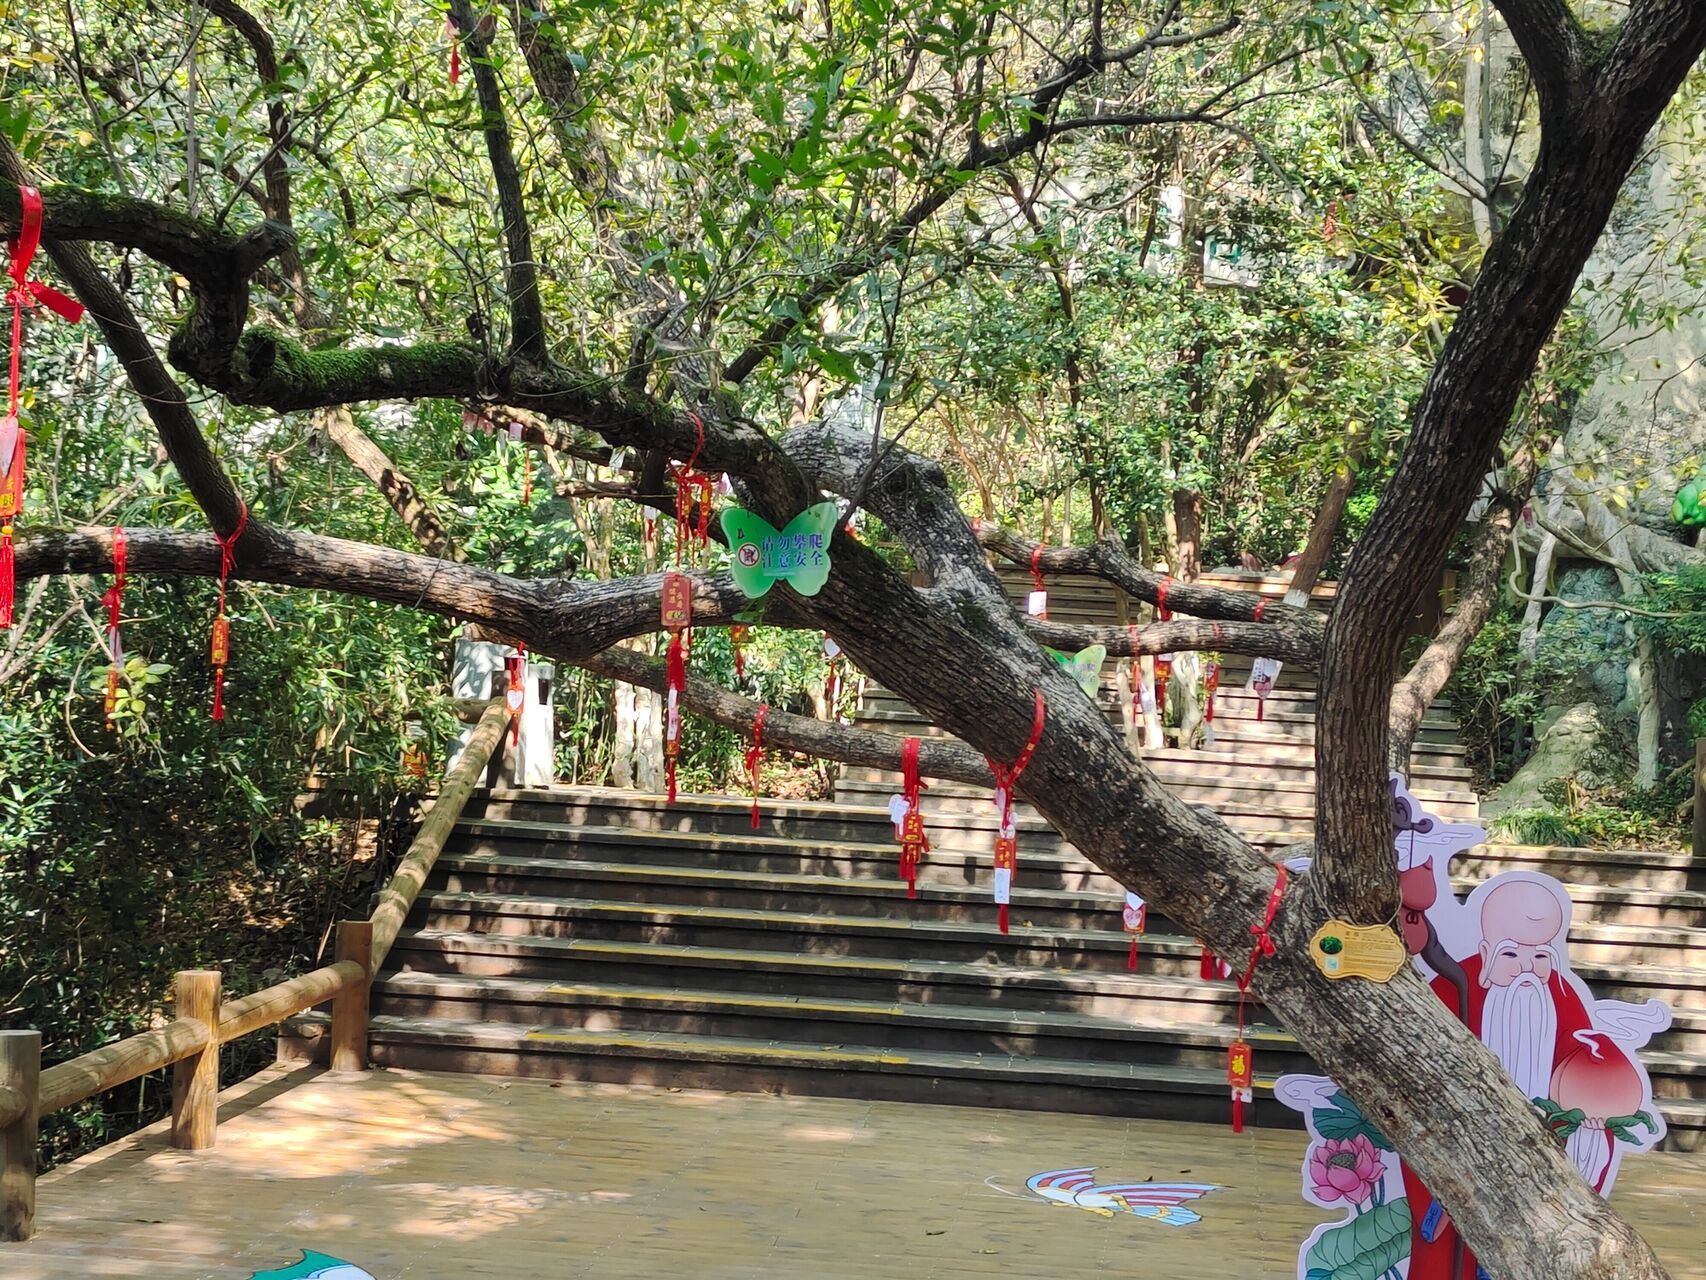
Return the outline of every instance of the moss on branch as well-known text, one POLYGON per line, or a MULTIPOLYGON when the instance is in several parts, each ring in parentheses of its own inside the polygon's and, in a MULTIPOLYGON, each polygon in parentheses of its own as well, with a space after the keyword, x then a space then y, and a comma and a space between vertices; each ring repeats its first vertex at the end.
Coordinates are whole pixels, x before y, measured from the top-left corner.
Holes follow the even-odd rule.
POLYGON ((263 326, 245 331, 232 357, 228 385, 221 387, 233 401, 287 411, 382 399, 457 398, 473 395, 481 384, 484 359, 474 348, 455 343, 437 342, 365 348, 336 347, 312 350, 274 329, 263 326))

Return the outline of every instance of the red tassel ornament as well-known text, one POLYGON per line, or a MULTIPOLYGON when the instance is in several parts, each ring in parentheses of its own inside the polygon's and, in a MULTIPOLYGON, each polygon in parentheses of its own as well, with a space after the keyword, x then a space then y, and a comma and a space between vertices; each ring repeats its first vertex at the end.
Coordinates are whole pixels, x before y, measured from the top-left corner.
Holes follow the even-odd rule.
POLYGON ((998 906, 998 924, 1003 935, 1009 931, 1009 906, 1012 880, 1017 860, 1016 822, 1014 814, 1014 789, 1017 781, 1029 763, 1043 735, 1046 709, 1043 694, 1039 690, 1034 693, 1034 718, 1030 736, 1016 759, 1010 764, 1002 764, 992 759, 986 760, 996 783, 993 797, 999 819, 998 831, 994 846, 994 898, 998 906))
POLYGON ((113 532, 114 578, 102 599, 108 614, 106 634, 109 659, 105 700, 105 726, 110 730, 115 728, 114 716, 124 661, 120 633, 123 592, 127 584, 127 543, 123 528, 115 528, 113 532))
POLYGON ((903 786, 901 797, 904 808, 900 825, 901 852, 900 859, 900 873, 907 886, 908 899, 916 898, 916 886, 919 863, 931 848, 923 823, 921 811, 921 792, 924 786, 919 773, 920 738, 907 737, 903 745, 903 786))
POLYGON ((755 717, 752 734, 752 744, 746 752, 745 761, 750 778, 753 795, 751 814, 751 829, 760 830, 761 818, 759 801, 760 793, 760 771, 764 752, 763 733, 768 711, 768 704, 760 704, 755 717))
POLYGON ((680 695, 685 690, 686 654, 683 633, 677 632, 671 636, 667 652, 667 681, 664 740, 667 794, 668 802, 673 805, 677 799, 677 765, 679 753, 681 725, 680 710, 680 695))
POLYGON ((229 536, 215 535, 221 554, 217 607, 211 635, 210 656, 214 671, 213 701, 210 715, 214 721, 224 720, 224 698, 225 668, 229 661, 230 647, 229 623, 226 614, 227 583, 235 564, 235 548, 246 527, 248 514, 246 506, 239 501, 237 524, 229 536))
POLYGON ((9 282, 4 301, 12 310, 7 412, 0 424, 0 629, 10 629, 15 623, 15 573, 14 524, 22 512, 25 493, 25 439, 20 420, 22 355, 25 311, 40 305, 69 322, 78 322, 85 313, 82 305, 61 292, 29 277, 29 270, 39 246, 43 211, 40 193, 35 187, 20 183, 20 230, 10 245, 9 282))

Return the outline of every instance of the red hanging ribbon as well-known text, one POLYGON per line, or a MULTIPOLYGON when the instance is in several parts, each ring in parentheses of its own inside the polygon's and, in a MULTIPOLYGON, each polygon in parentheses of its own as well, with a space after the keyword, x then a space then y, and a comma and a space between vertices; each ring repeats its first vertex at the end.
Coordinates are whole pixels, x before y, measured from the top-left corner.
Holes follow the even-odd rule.
POLYGON ((763 731, 768 711, 768 704, 760 704, 754 722, 752 734, 752 744, 745 754, 746 766, 750 776, 753 795, 751 814, 751 829, 758 830, 761 825, 759 800, 760 788, 760 771, 763 755, 763 731))
POLYGON ((1236 979, 1240 995, 1238 1007, 1238 1035, 1228 1053, 1228 1074, 1232 1095, 1232 1127, 1235 1134, 1243 1131, 1243 1105, 1252 1102, 1253 1056, 1249 1045, 1244 1041, 1245 1013, 1249 990, 1261 959, 1277 954, 1272 935, 1272 926, 1288 885, 1289 876, 1285 866, 1275 867, 1275 883, 1267 901, 1262 922, 1251 926, 1250 931, 1255 940, 1247 967, 1236 979))
POLYGON ((677 763, 680 735, 680 695, 685 690, 686 656, 682 633, 676 632, 671 638, 667 653, 667 684, 665 718, 665 748, 668 803, 675 804, 677 797, 677 763))
POLYGON ((916 884, 919 862, 930 850, 930 843, 924 830, 920 802, 923 785, 919 773, 921 741, 918 737, 907 737, 903 745, 902 768, 903 780, 902 797, 907 807, 902 822, 901 839, 900 872, 907 885, 908 899, 916 898, 916 884))
POLYGON ((696 443, 692 454, 681 466, 669 463, 669 470, 677 486, 675 509, 677 531, 676 561, 681 562, 683 549, 690 539, 697 549, 703 549, 708 540, 709 525, 716 484, 709 474, 694 469, 704 445, 705 433, 702 419, 696 414, 690 414, 696 428, 696 443))
MULTIPOLYGON (((0 629, 9 629, 14 625, 15 583, 14 519, 21 510, 24 492, 25 457, 25 438, 14 417, 8 417, 0 426, 0 629)), ((14 344, 14 360, 17 348, 14 344)))
POLYGON ((24 311, 40 305, 69 322, 80 321, 85 311, 81 304, 57 290, 28 276, 40 243, 43 210, 40 192, 31 185, 19 184, 20 222, 18 234, 10 242, 9 284, 4 301, 12 310, 7 412, 0 424, 0 629, 14 626, 15 578, 14 521, 22 512, 25 490, 25 441, 20 422, 24 311))
POLYGON ((1009 933, 1009 900, 1012 875, 1016 873, 1017 854, 1016 825, 1014 819, 1014 786, 1028 765, 1043 735, 1045 720, 1045 702, 1041 690, 1035 693, 1033 726, 1028 740, 1011 765, 1005 765, 990 758, 985 758, 993 776, 1000 823, 995 844, 995 888, 1000 932, 1009 933))
POLYGON ((107 636, 109 664, 105 702, 105 717, 108 730, 115 728, 114 719, 123 661, 120 631, 123 592, 127 584, 127 543, 123 529, 117 526, 113 532, 114 577, 112 583, 102 597, 107 611, 107 636))
POLYGON ((745 648, 749 633, 749 627, 745 624, 733 624, 729 630, 729 634, 733 657, 735 675, 737 680, 745 679, 745 648))
POLYGON ((1158 620, 1163 621, 1170 621, 1173 615, 1166 605, 1166 601, 1170 583, 1169 578, 1163 577, 1157 585, 1157 599, 1156 603, 1158 620))
POLYGON ((1130 707, 1131 721, 1133 725, 1140 723, 1142 714, 1141 703, 1142 676, 1141 665, 1141 657, 1139 653, 1139 627, 1135 624, 1128 624, 1127 628, 1132 644, 1131 669, 1131 692, 1130 707))
POLYGON ((1042 574, 1040 566, 1040 560, 1045 548, 1040 542, 1034 549, 1030 559, 1030 571, 1032 576, 1034 591, 1043 594, 1045 598, 1045 606, 1034 615, 1043 620, 1047 620, 1046 599, 1046 582, 1042 574))
POLYGON ((1252 611, 1252 620, 1256 622, 1260 622, 1267 606, 1268 602, 1265 598, 1258 600, 1252 611))
POLYGON ((229 625, 226 615, 227 582, 235 564, 235 548, 246 527, 248 516, 246 505, 239 498, 237 522, 231 534, 224 536, 214 534, 221 551, 221 562, 217 605, 211 640, 211 657, 214 668, 214 690, 211 718, 216 721, 224 720, 224 701, 223 694, 226 665, 229 659, 229 625))
POLYGON ((446 24, 446 33, 450 41, 451 46, 449 66, 449 83, 453 88, 459 84, 461 64, 459 41, 459 32, 453 19, 447 17, 446 24))

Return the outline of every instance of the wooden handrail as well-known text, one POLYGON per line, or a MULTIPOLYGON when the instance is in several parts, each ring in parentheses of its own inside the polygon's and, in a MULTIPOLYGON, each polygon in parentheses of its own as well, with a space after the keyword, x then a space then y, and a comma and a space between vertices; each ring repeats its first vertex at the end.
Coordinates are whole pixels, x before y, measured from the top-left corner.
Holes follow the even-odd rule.
MULTIPOLYGON (((373 927, 372 962, 367 968, 346 960, 292 978, 237 1000, 224 1002, 220 1007, 216 1041, 221 1044, 275 1024, 369 980, 379 970, 472 792, 476 789, 510 722, 503 698, 491 700, 380 900, 370 920, 373 927)), ((114 1042, 41 1072, 39 1114, 47 1115, 145 1074, 194 1056, 212 1042, 207 1024, 195 1019, 176 1019, 159 1028, 114 1042)), ((0 1128, 8 1122, 8 1099, 0 1096, 0 1128)))
POLYGON ((332 998, 351 986, 365 982, 370 975, 365 968, 345 961, 314 970, 237 1000, 224 1002, 220 1007, 219 1042, 223 1044, 272 1025, 332 998))
POLYGON ((377 975, 468 800, 480 782, 493 752, 497 749, 511 720, 503 699, 494 699, 476 726, 456 766, 446 778, 436 800, 384 891, 370 920, 373 927, 371 972, 377 975))
POLYGON ((159 1028, 131 1036, 42 1071, 39 1114, 46 1115, 138 1077, 194 1055, 209 1045, 211 1037, 205 1024, 191 1019, 176 1019, 159 1028))

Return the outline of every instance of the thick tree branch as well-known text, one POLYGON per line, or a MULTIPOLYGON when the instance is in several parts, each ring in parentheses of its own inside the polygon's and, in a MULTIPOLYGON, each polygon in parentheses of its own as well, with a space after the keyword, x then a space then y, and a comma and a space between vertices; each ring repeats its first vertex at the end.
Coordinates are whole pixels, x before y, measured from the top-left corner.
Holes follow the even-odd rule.
MULTIPOLYGON (((231 575, 235 579, 330 591, 417 609, 490 628, 569 661, 601 652, 618 640, 658 630, 664 574, 659 573, 609 581, 522 579, 437 557, 270 526, 264 539, 243 542, 244 551, 231 575)), ((210 534, 166 529, 126 528, 127 560, 130 573, 212 577, 220 571, 219 542, 210 534)), ((17 573, 20 580, 66 573, 106 574, 112 570, 112 530, 81 528, 61 533, 31 534, 17 545, 17 573)), ((727 575, 693 571, 693 623, 700 626, 726 625, 750 604, 727 575)), ((770 624, 788 625, 786 606, 766 615, 770 624)))
POLYGON ((1245 623, 1179 618, 1170 621, 1124 627, 1113 625, 1072 625, 1023 616, 1024 629, 1037 642, 1069 653, 1089 645, 1102 644, 1110 657, 1166 654, 1191 651, 1264 656, 1310 668, 1320 661, 1320 628, 1306 630, 1287 623, 1245 623))
POLYGON ((1165 583, 1165 605, 1170 611, 1213 620, 1250 623, 1290 629, 1296 637, 1283 643, 1318 650, 1324 623, 1312 611, 1276 603, 1256 593, 1236 591, 1180 581, 1140 566, 1115 537, 1103 538, 1091 547, 1048 547, 1041 544, 993 524, 978 523, 977 538, 987 549, 1016 565, 1029 569, 1034 561, 1043 574, 1077 574, 1098 577, 1116 585, 1134 598, 1152 604, 1160 604, 1165 583))
POLYGON ((535 257, 519 168, 516 164, 503 96, 491 50, 495 23, 477 14, 469 0, 450 0, 450 16, 462 35, 479 100, 482 130, 496 188, 507 253, 508 299, 511 313, 513 354, 518 360, 541 365, 547 362, 546 332, 535 257))
POLYGON ((1536 88, 1543 117, 1563 114, 1581 93, 1588 46, 1587 35, 1570 10, 1567 0, 1494 0, 1523 56, 1536 88))
MULTIPOLYGON (((125 196, 101 194, 73 186, 49 185, 43 187, 43 239, 65 243, 97 241, 135 250, 177 272, 193 283, 217 290, 245 283, 252 273, 292 242, 289 227, 267 221, 244 233, 232 233, 163 205, 125 196)), ((0 228, 15 236, 21 217, 21 200, 15 183, 29 180, 7 142, 6 157, 8 183, 0 183, 0 228)))

